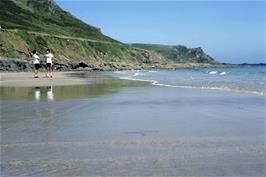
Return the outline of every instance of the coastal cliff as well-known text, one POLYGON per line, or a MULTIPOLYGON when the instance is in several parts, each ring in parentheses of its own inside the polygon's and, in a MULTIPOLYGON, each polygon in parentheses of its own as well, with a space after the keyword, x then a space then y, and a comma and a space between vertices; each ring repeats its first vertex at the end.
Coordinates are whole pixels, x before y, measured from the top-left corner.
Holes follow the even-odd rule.
POLYGON ((175 46, 170 49, 183 52, 175 52, 173 57, 161 51, 166 49, 164 45, 156 46, 156 49, 149 47, 143 47, 143 45, 130 45, 122 43, 103 34, 99 28, 87 24, 76 18, 69 13, 63 10, 52 0, 6 0, 0 2, 1 9, 0 14, 0 70, 5 70, 9 71, 18 70, 31 70, 32 66, 27 62, 31 61, 31 51, 35 49, 39 52, 41 58, 44 61, 43 55, 46 49, 50 48, 52 52, 55 56, 54 63, 57 69, 62 70, 82 69, 93 70, 139 69, 148 68, 172 68, 179 63, 199 63, 210 64, 215 63, 213 59, 207 55, 200 49, 188 49, 185 47, 175 46))

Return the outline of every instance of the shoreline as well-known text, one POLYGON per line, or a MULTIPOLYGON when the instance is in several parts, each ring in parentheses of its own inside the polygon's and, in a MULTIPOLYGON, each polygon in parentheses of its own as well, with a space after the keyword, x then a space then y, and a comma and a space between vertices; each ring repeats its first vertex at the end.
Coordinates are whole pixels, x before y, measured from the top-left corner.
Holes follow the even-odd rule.
MULTIPOLYGON (((55 59, 53 65, 55 71, 106 71, 129 70, 134 70, 157 69, 174 69, 191 68, 224 67, 230 67, 239 66, 234 64, 214 63, 138 63, 116 62, 94 62, 75 60, 77 61, 59 61, 55 59)), ((0 57, 0 72, 33 72, 34 68, 33 64, 28 60, 19 59, 11 58, 9 59, 0 57)), ((41 67, 38 71, 46 71, 46 67, 44 63, 41 63, 41 67)))
MULTIPOLYGON (((34 72, 0 72, 0 87, 36 87, 57 86, 68 86, 83 85, 90 84, 91 81, 99 79, 95 74, 91 77, 82 78, 81 76, 76 77, 75 74, 96 73, 103 73, 106 71, 88 71, 85 70, 81 71, 57 71, 53 72, 53 78, 46 77, 46 72, 39 72, 39 78, 34 78, 34 72)), ((212 91, 217 91, 233 93, 248 94, 260 96, 265 97, 265 93, 258 92, 254 91, 241 90, 225 88, 213 87, 198 87, 194 86, 176 85, 163 84, 155 80, 136 79, 132 78, 122 77, 117 77, 117 79, 130 81, 145 82, 157 87, 168 87, 175 88, 192 89, 212 91)), ((108 78, 108 75, 103 75, 101 75, 108 78)))

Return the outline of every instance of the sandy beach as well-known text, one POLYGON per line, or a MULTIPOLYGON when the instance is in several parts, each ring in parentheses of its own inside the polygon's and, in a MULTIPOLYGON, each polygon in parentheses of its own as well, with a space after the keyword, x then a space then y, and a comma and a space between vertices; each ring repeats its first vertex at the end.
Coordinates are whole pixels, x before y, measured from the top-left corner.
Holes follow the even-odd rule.
POLYGON ((76 77, 77 78, 71 77, 70 78, 70 74, 74 72, 57 72, 53 73, 53 78, 50 78, 46 77, 46 73, 45 72, 41 72, 38 74, 39 78, 34 78, 34 73, 30 72, 3 72, 1 73, 0 74, 0 86, 5 87, 12 87, 16 86, 21 87, 28 87, 45 86, 49 86, 68 85, 75 85, 84 84, 84 80, 80 78, 76 77))

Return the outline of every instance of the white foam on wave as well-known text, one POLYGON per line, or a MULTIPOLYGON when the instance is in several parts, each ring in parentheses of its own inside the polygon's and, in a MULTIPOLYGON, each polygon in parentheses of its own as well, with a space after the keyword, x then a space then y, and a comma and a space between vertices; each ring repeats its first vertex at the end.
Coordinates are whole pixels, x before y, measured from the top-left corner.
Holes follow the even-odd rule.
POLYGON ((240 89, 236 89, 225 87, 218 87, 200 86, 193 86, 181 85, 177 85, 163 84, 158 81, 154 80, 139 79, 128 77, 120 77, 120 79, 129 80, 137 81, 150 82, 152 85, 157 86, 163 87, 180 88, 198 89, 219 90, 220 91, 234 92, 241 93, 249 93, 264 96, 266 96, 266 92, 251 91, 240 89))
POLYGON ((207 73, 210 74, 212 74, 210 75, 216 74, 219 72, 217 71, 211 71, 207 73))
POLYGON ((208 71, 207 73, 211 75, 216 75, 217 74, 222 75, 226 75, 228 73, 224 71, 218 72, 220 71, 208 71))

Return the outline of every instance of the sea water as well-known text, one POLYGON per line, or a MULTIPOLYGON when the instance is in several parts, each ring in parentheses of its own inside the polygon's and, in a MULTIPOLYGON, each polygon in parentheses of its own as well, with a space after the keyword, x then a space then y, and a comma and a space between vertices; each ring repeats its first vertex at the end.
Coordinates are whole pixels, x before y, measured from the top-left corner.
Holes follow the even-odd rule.
POLYGON ((227 91, 252 93, 261 95, 265 95, 266 91, 265 85, 266 81, 265 76, 266 66, 254 66, 249 65, 249 66, 220 67, 214 68, 206 68, 184 69, 166 70, 162 70, 126 71, 117 71, 112 74, 119 77, 122 79, 150 81, 153 85, 169 87, 177 87, 192 88, 209 89, 222 90, 227 91))

